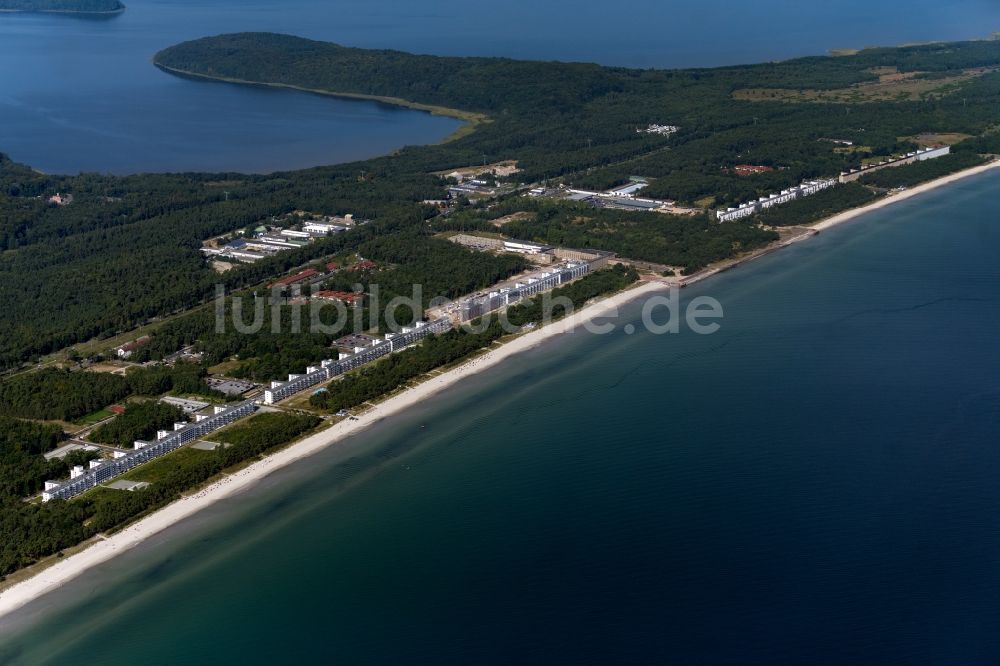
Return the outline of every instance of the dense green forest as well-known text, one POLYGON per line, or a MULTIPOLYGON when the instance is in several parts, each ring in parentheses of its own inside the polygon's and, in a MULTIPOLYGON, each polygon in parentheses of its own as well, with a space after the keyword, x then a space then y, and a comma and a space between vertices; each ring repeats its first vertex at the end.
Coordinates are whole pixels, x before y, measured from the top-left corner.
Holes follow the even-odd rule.
POLYGON ((741 222, 720 224, 712 221, 705 215, 687 217, 607 209, 595 209, 581 203, 566 203, 540 198, 518 198, 508 200, 488 210, 472 210, 434 221, 435 228, 445 231, 487 230, 499 231, 489 223, 511 213, 531 213, 503 224, 503 232, 515 238, 580 249, 591 248, 612 251, 623 257, 679 267, 689 274, 710 264, 763 246, 777 239, 777 233, 741 222))
POLYGON ((0 255, 0 300, 7 306, 0 324, 0 367, 16 364, 35 354, 44 354, 93 337, 106 337, 210 299, 218 282, 233 290, 252 285, 314 259, 357 247, 369 240, 421 224, 427 212, 414 202, 441 194, 437 177, 418 175, 382 180, 378 171, 370 171, 367 180, 359 183, 356 170, 332 168, 299 173, 293 178, 222 175, 171 175, 54 177, 40 174, 0 157, 0 247, 8 250, 0 255), (199 252, 203 240, 298 208, 371 217, 377 222, 250 265, 241 266, 220 276, 207 266, 199 252), (67 207, 48 204, 45 197, 58 192, 73 192, 75 201, 67 207))
POLYGON ((0 0, 0 11, 51 12, 82 13, 98 13, 119 12, 126 7, 118 0, 0 0))
MULTIPOLYGON (((97 488, 70 502, 56 500, 42 505, 24 503, 21 498, 28 476, 0 476, 0 577, 78 543, 100 532, 110 530, 174 500, 184 491, 207 480, 228 468, 254 459, 293 440, 317 426, 321 420, 314 416, 270 413, 258 415, 219 434, 219 440, 230 444, 213 451, 185 449, 133 470, 127 477, 148 475, 155 465, 155 482, 143 491, 129 492, 97 488)), ((42 450, 53 445, 53 434, 45 430, 26 433, 24 429, 32 426, 21 424, 16 432, 25 443, 19 446, 42 450)), ((0 473, 4 473, 9 456, 6 435, 0 435, 0 473)), ((65 463, 53 461, 47 475, 43 470, 40 475, 44 479, 66 472, 65 463)), ((0 433, 16 431, 0 424, 0 433)))
MULTIPOLYGON (((0 156, 0 368, 9 369, 90 338, 103 339, 207 302, 220 282, 228 291, 251 295, 275 276, 328 257, 364 257, 378 262, 376 271, 338 273, 324 287, 365 292, 359 312, 369 319, 373 284, 386 298, 424 284, 423 300, 476 290, 523 268, 523 259, 471 253, 432 236, 450 228, 494 230, 493 221, 512 212, 530 212, 503 228, 510 236, 592 248, 691 270, 775 240, 774 232, 759 227, 804 223, 871 200, 869 185, 884 188, 911 184, 976 163, 982 154, 1000 153, 1000 72, 1000 42, 970 42, 865 50, 849 57, 819 57, 716 69, 636 70, 575 63, 528 62, 499 58, 447 58, 348 48, 286 36, 254 33, 214 37, 178 45, 156 55, 158 65, 201 75, 299 86, 327 91, 391 97, 486 115, 474 131, 446 144, 405 148, 392 155, 360 162, 266 175, 222 174, 46 175, 0 156), (651 180, 645 194, 708 207, 738 203, 813 177, 833 176, 868 159, 914 149, 918 135, 936 133, 972 136, 954 147, 955 157, 872 174, 861 184, 835 188, 742 223, 718 225, 704 215, 685 218, 590 209, 582 206, 515 198, 445 216, 421 201, 445 197, 447 182, 433 173, 486 161, 517 160, 517 181, 605 188, 639 174, 651 180), (342 234, 218 275, 200 257, 202 241, 297 210, 373 220, 342 234), (807 100, 812 93, 859 90, 877 80, 876 66, 916 74, 943 87, 912 99, 789 101, 782 90, 807 100), (639 132, 653 122, 680 126, 670 137, 639 132), (739 176, 735 165, 767 165, 773 172, 739 176), (71 205, 49 203, 55 193, 73 194, 71 205), (742 93, 750 88, 767 91, 753 99, 742 93), (829 138, 854 142, 848 150, 829 138)), ((315 427, 316 418, 263 414, 220 435, 231 447, 167 457, 155 484, 131 494, 99 488, 72 502, 23 503, 46 479, 65 475, 68 460, 46 462, 41 455, 63 437, 58 427, 18 419, 74 421, 131 396, 157 396, 168 392, 210 395, 203 383, 205 366, 135 368, 125 376, 47 369, 23 373, 0 383, 0 574, 8 572, 167 503, 187 488, 315 427)), ((264 380, 282 376, 331 355, 332 334, 292 334, 290 310, 279 334, 217 334, 209 307, 174 317, 157 329, 135 360, 161 359, 185 345, 196 344, 208 364, 238 357, 238 375, 264 380)), ((466 357, 504 334, 495 323, 481 333, 449 332, 334 383, 312 400, 317 407, 336 411, 384 395, 430 369, 466 357)), ((577 304, 632 283, 635 273, 617 269, 593 274, 558 291, 577 304)), ((537 298, 509 309, 510 320, 520 326, 542 319, 537 298)), ((385 326, 380 314, 371 328, 385 326)))
POLYGON ((187 421, 182 411, 177 407, 158 401, 149 401, 129 404, 123 414, 95 429, 88 437, 91 441, 123 448, 131 448, 136 440, 154 440, 158 430, 173 430, 173 423, 187 421))
POLYGON ((244 460, 253 455, 260 455, 273 447, 284 443, 315 427, 321 422, 316 416, 279 413, 261 413, 216 434, 212 439, 229 444, 237 448, 237 453, 229 453, 228 457, 238 460, 244 460))
POLYGON ((811 223, 832 215, 838 212, 863 205, 874 200, 876 196, 872 191, 855 182, 826 189, 807 197, 795 200, 786 204, 768 209, 755 216, 756 221, 769 226, 790 226, 811 223))
MULTIPOLYGON (((219 280, 230 289, 249 287, 307 261, 356 249, 372 239, 416 228, 437 212, 419 202, 443 196, 444 181, 431 172, 487 161, 518 160, 523 182, 547 179, 591 186, 612 185, 635 173, 653 178, 648 194, 716 206, 739 202, 812 176, 833 175, 870 157, 913 148, 910 137, 929 132, 962 132, 978 138, 996 124, 1000 99, 1000 73, 969 77, 951 94, 918 100, 820 104, 738 100, 733 93, 743 89, 834 90, 875 80, 871 67, 895 67, 904 72, 945 73, 1000 64, 1000 42, 971 42, 869 50, 841 58, 807 58, 767 64, 692 70, 634 70, 583 64, 514 61, 500 58, 446 58, 347 48, 285 36, 253 33, 215 37, 178 45, 156 55, 159 65, 200 73, 344 92, 394 97, 485 114, 491 119, 463 138, 443 145, 406 148, 390 156, 349 164, 260 176, 233 174, 149 174, 123 177, 88 174, 71 177, 44 175, 0 157, 0 250, 0 300, 8 306, 0 323, 0 367, 8 367, 87 339, 108 336, 208 300, 219 280), (198 254, 202 240, 298 209, 373 219, 375 224, 217 276, 198 254), (749 177, 736 176, 731 167, 745 163, 773 166, 776 171, 749 177), (671 138, 635 132, 653 122, 681 126, 671 138), (48 198, 58 192, 74 195, 71 206, 50 205, 48 198), (858 150, 842 151, 826 137, 854 140, 858 150)), ((993 150, 997 140, 975 138, 971 149, 993 150)))
POLYGON ((118 375, 106 374, 97 374, 50 369, 22 375, 0 383, 0 413, 21 418, 72 421, 99 410, 128 396, 131 392, 126 379, 118 375))
POLYGON ((178 364, 173 367, 163 366, 131 369, 125 376, 104 373, 76 372, 67 370, 47 369, 23 374, 0 383, 0 414, 31 419, 73 421, 104 408, 131 395, 156 396, 169 392, 199 395, 216 398, 224 397, 219 393, 210 391, 202 381, 206 369, 201 366, 178 364))
POLYGON ((840 151, 824 137, 852 139, 877 156, 915 145, 903 138, 925 132, 962 132, 979 135, 996 122, 1000 74, 990 73, 962 83, 960 93, 914 101, 885 100, 861 104, 791 104, 780 101, 745 101, 732 96, 742 89, 835 90, 876 80, 872 67, 896 67, 902 72, 951 72, 1000 64, 1000 43, 991 41, 925 45, 894 49, 870 49, 848 57, 813 57, 766 64, 691 70, 635 70, 574 63, 527 62, 496 58, 451 58, 357 49, 281 35, 246 33, 195 40, 164 50, 154 59, 159 65, 203 75, 293 85, 326 91, 385 96, 484 113, 494 120, 453 144, 404 151, 405 161, 424 171, 477 162, 482 153, 492 160, 517 159, 527 180, 565 177, 583 184, 610 185, 633 173, 658 178, 649 193, 684 201, 717 196, 719 203, 737 201, 819 175, 832 175, 859 162, 864 154, 840 151), (741 162, 778 167, 779 171, 759 178, 741 178, 725 170, 741 162), (653 122, 677 125, 682 129, 671 139, 634 131, 653 122), (595 170, 581 179, 580 171, 595 170))
POLYGON ((44 481, 66 470, 64 463, 57 461, 46 461, 41 455, 56 447, 64 436, 62 430, 56 426, 28 422, 0 415, 0 501, 28 496, 40 490, 44 481))

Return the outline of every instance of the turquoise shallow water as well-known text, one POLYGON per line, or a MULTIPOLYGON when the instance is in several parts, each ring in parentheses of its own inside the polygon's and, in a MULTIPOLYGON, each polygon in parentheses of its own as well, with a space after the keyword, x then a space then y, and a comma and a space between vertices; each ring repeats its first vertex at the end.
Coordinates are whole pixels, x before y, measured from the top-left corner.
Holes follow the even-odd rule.
POLYGON ((620 325, 637 320, 638 305, 623 310, 617 334, 574 334, 530 351, 296 467, 277 473, 252 494, 223 503, 0 623, 0 663, 284 663, 309 659, 325 663, 996 663, 1000 657, 1000 474, 999 229, 1000 174, 993 173, 896 205, 687 290, 683 297, 714 295, 725 307, 724 327, 714 336, 625 334, 620 325))

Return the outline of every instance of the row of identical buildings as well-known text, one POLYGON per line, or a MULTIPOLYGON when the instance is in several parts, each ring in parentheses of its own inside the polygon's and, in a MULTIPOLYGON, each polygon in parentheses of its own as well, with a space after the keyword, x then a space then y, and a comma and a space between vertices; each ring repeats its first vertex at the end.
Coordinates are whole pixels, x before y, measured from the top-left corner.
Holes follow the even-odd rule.
POLYGON ((469 298, 462 302, 459 309, 460 318, 464 322, 470 321, 489 313, 515 304, 534 295, 550 290, 583 276, 591 271, 596 262, 583 262, 569 261, 561 265, 534 275, 516 283, 511 287, 497 289, 484 296, 469 298))
MULTIPOLYGON (((174 431, 159 431, 154 442, 136 441, 132 452, 116 454, 115 459, 91 461, 89 469, 75 468, 70 479, 64 482, 47 481, 42 496, 44 502, 56 499, 67 500, 125 473, 142 464, 164 455, 257 411, 259 399, 253 399, 231 406, 215 406, 213 415, 199 415, 193 423, 174 423, 174 431)), ((452 326, 451 320, 445 318, 430 322, 419 322, 377 342, 352 354, 345 354, 338 360, 324 360, 320 366, 308 367, 305 375, 290 375, 288 382, 274 382, 264 393, 263 404, 273 404, 304 390, 411 345, 431 335, 447 332, 452 326)))
POLYGON ((805 181, 801 185, 762 197, 758 200, 752 201, 735 208, 728 208, 724 210, 719 210, 716 214, 718 221, 723 222, 738 220, 745 218, 767 209, 801 198, 814 194, 837 184, 838 180, 832 179, 805 181))
POLYGON ((920 149, 916 151, 890 158, 878 163, 841 173, 837 179, 816 180, 803 182, 800 186, 769 195, 734 208, 717 211, 716 215, 719 222, 739 220, 771 207, 783 204, 796 199, 810 195, 838 184, 852 182, 872 172, 887 168, 891 168, 942 157, 950 154, 951 150, 949 146, 938 146, 920 149))
MULTIPOLYGON (((66 482, 46 481, 42 500, 69 499, 125 473, 142 464, 159 457, 255 412, 261 400, 253 399, 228 407, 216 406, 214 415, 198 416, 194 423, 175 423, 173 431, 159 431, 156 442, 136 441, 134 452, 117 454, 113 460, 92 461, 89 469, 75 468, 72 477, 66 482)), ((328 359, 315 366, 308 367, 303 375, 291 374, 286 382, 274 382, 264 391, 263 404, 270 405, 416 343, 431 335, 442 334, 453 328, 453 321, 446 316, 430 322, 418 322, 356 351, 351 354, 341 354, 338 360, 328 359)), ((607 257, 603 255, 593 261, 568 261, 561 265, 529 277, 509 288, 501 288, 483 297, 466 299, 460 309, 462 321, 469 321, 492 311, 508 306, 586 275, 593 267, 602 265, 607 257)))
POLYGON ((431 335, 444 333, 451 329, 453 323, 447 318, 441 318, 431 322, 419 322, 409 327, 403 327, 400 333, 386 335, 384 339, 350 354, 343 354, 339 360, 328 359, 321 362, 319 366, 309 366, 303 375, 290 375, 287 382, 273 382, 265 392, 263 402, 268 405, 276 403, 304 390, 331 379, 409 346, 431 335))
POLYGON ((252 399, 233 406, 216 406, 214 415, 200 416, 195 423, 175 423, 173 431, 159 431, 156 442, 136 441, 134 452, 120 454, 113 460, 92 460, 89 469, 76 468, 70 480, 65 482, 47 481, 41 498, 46 502, 55 499, 69 499, 129 471, 137 466, 177 449, 184 445, 253 413, 258 408, 252 399))

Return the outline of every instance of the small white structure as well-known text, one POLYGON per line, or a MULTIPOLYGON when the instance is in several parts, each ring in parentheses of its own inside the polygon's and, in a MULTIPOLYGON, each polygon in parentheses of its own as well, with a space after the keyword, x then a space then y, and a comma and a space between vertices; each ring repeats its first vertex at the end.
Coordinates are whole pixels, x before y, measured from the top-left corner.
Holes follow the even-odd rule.
POLYGON ((503 240, 503 247, 505 251, 524 254, 538 254, 550 251, 553 247, 540 244, 523 241, 511 240, 503 240))
POLYGON ((643 133, 660 135, 665 136, 669 136, 677 132, 680 128, 676 126, 670 125, 651 124, 646 129, 638 129, 637 133, 643 133))

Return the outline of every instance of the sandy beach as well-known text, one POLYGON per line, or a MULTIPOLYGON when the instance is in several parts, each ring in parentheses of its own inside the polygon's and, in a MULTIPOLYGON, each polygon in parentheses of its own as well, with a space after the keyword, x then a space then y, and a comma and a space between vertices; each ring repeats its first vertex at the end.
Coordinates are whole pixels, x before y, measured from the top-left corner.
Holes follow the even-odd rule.
POLYGON ((983 173, 993 169, 1000 168, 1000 161, 994 161, 989 163, 951 174, 935 180, 924 183, 891 195, 866 206, 844 212, 811 225, 814 230, 821 231, 845 223, 869 212, 880 209, 922 194, 965 178, 983 173))
POLYGON ((665 278, 664 282, 673 286, 684 287, 700 282, 708 278, 805 240, 823 231, 846 223, 866 214, 931 191, 968 177, 984 173, 1000 167, 1000 159, 985 164, 951 174, 884 197, 868 205, 848 210, 825 219, 803 226, 804 232, 743 256, 713 265, 693 275, 677 278, 665 278))
POLYGON ((217 501, 233 496, 252 487, 269 473, 307 457, 367 428, 371 425, 424 401, 436 393, 468 377, 501 363, 506 359, 599 317, 612 315, 624 304, 664 289, 669 285, 684 286, 700 281, 733 267, 813 236, 817 232, 845 223, 871 211, 883 208, 967 177, 1000 167, 1000 162, 993 162, 914 187, 861 208, 851 210, 811 225, 811 230, 747 256, 711 267, 693 276, 677 279, 650 280, 584 308, 570 317, 522 335, 507 343, 390 398, 359 415, 358 420, 345 420, 325 429, 169 505, 119 532, 59 561, 30 578, 12 586, 0 594, 0 617, 10 613, 90 569, 139 544, 149 537, 194 514, 217 501))
POLYGON ((666 288, 662 282, 643 282, 634 287, 593 304, 567 318, 522 335, 507 343, 390 398, 359 415, 357 420, 344 420, 223 478, 218 481, 159 510, 147 517, 73 555, 66 558, 0 593, 0 617, 10 613, 90 569, 141 543, 149 537, 194 514, 217 501, 230 497, 252 487, 262 478, 274 471, 307 457, 367 428, 383 419, 424 401, 436 393, 466 378, 498 364, 511 356, 531 348, 598 317, 614 314, 619 307, 630 301, 666 288))

